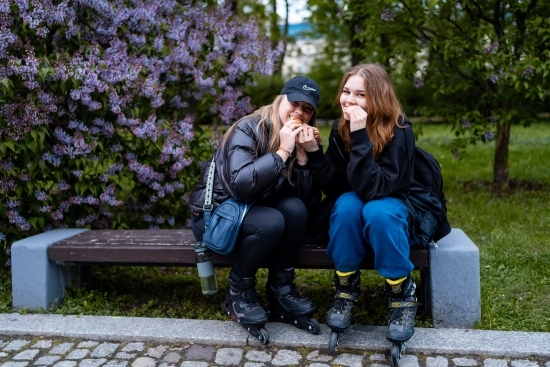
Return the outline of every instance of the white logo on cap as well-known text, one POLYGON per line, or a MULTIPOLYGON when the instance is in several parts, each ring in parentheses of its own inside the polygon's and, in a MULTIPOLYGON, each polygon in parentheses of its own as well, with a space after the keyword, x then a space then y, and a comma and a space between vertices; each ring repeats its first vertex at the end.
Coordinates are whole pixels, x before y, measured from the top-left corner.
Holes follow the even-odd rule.
POLYGON ((317 91, 313 88, 309 87, 306 85, 304 85, 303 88, 304 90, 315 91, 317 91))

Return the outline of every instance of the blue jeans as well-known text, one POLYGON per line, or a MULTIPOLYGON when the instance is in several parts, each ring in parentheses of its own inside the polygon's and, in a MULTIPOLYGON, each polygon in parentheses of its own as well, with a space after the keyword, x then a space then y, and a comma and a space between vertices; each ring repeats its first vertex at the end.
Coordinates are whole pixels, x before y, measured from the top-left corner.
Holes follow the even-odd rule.
POLYGON ((374 266, 378 273, 387 278, 396 279, 409 275, 415 266, 409 260, 411 242, 409 237, 408 222, 408 210, 399 200, 389 197, 371 201, 365 204, 355 192, 348 192, 339 197, 331 214, 329 234, 330 239, 327 249, 327 253, 333 260, 337 271, 348 272, 357 270, 366 253, 365 247, 370 245, 374 253, 374 266))

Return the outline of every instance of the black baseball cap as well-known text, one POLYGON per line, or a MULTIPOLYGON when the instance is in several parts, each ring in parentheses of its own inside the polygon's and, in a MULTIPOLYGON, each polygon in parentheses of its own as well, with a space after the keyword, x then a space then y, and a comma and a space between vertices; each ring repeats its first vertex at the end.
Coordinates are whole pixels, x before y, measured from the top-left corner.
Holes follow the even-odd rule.
POLYGON ((320 96, 320 89, 318 85, 315 81, 310 78, 303 76, 296 76, 286 82, 280 94, 283 95, 287 95, 287 99, 291 102, 307 102, 316 109, 317 109, 318 104, 320 96))

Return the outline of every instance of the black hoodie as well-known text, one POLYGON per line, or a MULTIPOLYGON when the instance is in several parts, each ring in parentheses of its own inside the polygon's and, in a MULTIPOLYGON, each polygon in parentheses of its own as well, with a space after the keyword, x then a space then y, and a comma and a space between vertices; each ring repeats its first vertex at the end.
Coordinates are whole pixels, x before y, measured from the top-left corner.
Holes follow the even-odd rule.
POLYGON ((408 194, 410 186, 415 184, 413 177, 415 139, 411 124, 405 117, 399 121, 401 126, 394 129, 394 135, 392 139, 384 148, 378 160, 375 160, 373 153, 373 145, 365 128, 350 133, 351 147, 351 152, 347 152, 344 147, 344 143, 338 132, 339 119, 333 122, 326 154, 321 148, 317 151, 307 153, 309 161, 308 166, 314 180, 328 197, 336 197, 348 191, 355 191, 366 202, 385 197, 400 197, 408 194))

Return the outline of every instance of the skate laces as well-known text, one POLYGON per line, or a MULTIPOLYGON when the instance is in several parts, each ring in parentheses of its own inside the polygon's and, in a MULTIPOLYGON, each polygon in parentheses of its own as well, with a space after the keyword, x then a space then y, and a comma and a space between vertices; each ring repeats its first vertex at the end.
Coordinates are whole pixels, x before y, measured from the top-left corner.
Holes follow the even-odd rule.
POLYGON ((403 324, 404 320, 403 309, 399 308, 394 308, 392 309, 391 309, 387 317, 388 323, 391 324, 403 324))
POLYGON ((399 299, 390 299, 390 306, 392 302, 401 303, 398 307, 390 307, 390 312, 388 313, 387 320, 389 324, 400 325, 408 325, 414 322, 414 317, 415 319, 416 313, 412 310, 419 304, 415 302, 409 302, 410 307, 403 306, 402 302, 405 300, 399 299))
POLYGON ((290 298, 293 300, 298 301, 305 300, 306 298, 306 297, 302 295, 295 289, 294 284, 291 291, 285 296, 290 298))
POLYGON ((336 298, 333 302, 331 309, 334 313, 343 314, 348 313, 350 312, 354 302, 348 299, 340 298, 336 298))
POLYGON ((242 300, 240 300, 240 303, 243 308, 247 310, 253 310, 254 308, 261 307, 257 298, 255 289, 250 289, 243 292, 242 293, 242 300))

